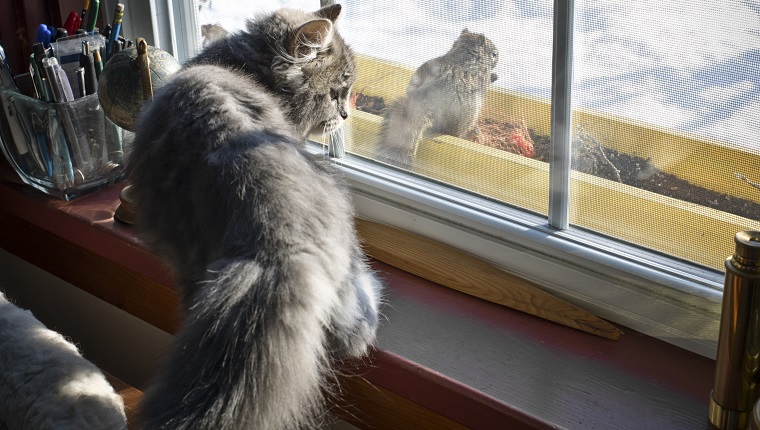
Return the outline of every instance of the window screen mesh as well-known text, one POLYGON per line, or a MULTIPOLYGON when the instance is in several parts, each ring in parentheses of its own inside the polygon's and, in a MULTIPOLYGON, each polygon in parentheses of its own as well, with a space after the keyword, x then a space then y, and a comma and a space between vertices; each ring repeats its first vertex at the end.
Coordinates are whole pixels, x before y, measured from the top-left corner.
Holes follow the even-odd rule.
MULTIPOLYGON (((570 224, 720 270, 723 258, 732 252, 732 236, 741 229, 760 229, 760 120, 760 7, 756 1, 698 2, 678 0, 606 1, 578 0, 574 1, 573 130, 570 224)), ((475 1, 349 1, 340 2, 346 7, 338 29, 357 53, 358 69, 354 112, 346 128, 346 146, 351 153, 543 215, 547 214, 549 195, 549 153, 553 2, 549 0, 475 1), (425 128, 412 156, 401 160, 388 156, 387 141, 382 131, 394 103, 412 96, 409 89, 418 67, 447 53, 464 29, 490 38, 498 51, 498 63, 492 71, 496 78, 485 95, 475 123, 480 133, 425 128)), ((238 0, 195 0, 204 38, 241 28, 255 10, 240 7, 238 0)), ((269 11, 285 6, 316 11, 319 1, 257 1, 255 8, 269 11)), ((450 94, 425 104, 427 116, 442 113, 461 102, 450 94)), ((390 128, 404 127, 397 121, 390 128)))
MULTIPOLYGON (((542 214, 546 213, 548 205, 548 165, 536 160, 547 155, 549 127, 549 97, 551 81, 552 7, 549 0, 520 4, 494 1, 474 2, 448 1, 353 1, 340 2, 346 7, 338 29, 357 54, 358 70, 354 93, 355 110, 346 128, 346 148, 354 154, 542 214), (493 70, 482 71, 469 58, 449 72, 447 59, 426 70, 424 82, 440 94, 406 92, 416 71, 426 61, 446 55, 466 28, 469 33, 482 34, 492 42, 498 52, 498 62, 493 70), (448 90, 476 75, 497 77, 473 108, 473 83, 448 90), (387 141, 401 142, 414 148, 409 155, 391 145, 387 141), (405 97, 409 105, 397 109, 393 120, 391 112, 405 97), (419 132, 419 138, 406 136, 419 132)), ((237 1, 208 0, 198 3, 200 25, 216 24, 227 29, 240 28, 244 19, 237 1)), ((318 1, 257 2, 257 9, 270 10, 285 6, 308 10, 319 9, 318 1)), ((492 61, 490 57, 479 62, 492 61)))
POLYGON ((633 2, 577 0, 575 13, 573 98, 575 137, 573 143, 574 178, 571 196, 571 223, 720 269, 723 257, 733 253, 733 235, 740 229, 760 228, 760 191, 742 178, 760 181, 758 118, 760 114, 760 19, 757 3, 746 2, 642 1, 633 2), (588 178, 577 171, 595 175, 588 178))

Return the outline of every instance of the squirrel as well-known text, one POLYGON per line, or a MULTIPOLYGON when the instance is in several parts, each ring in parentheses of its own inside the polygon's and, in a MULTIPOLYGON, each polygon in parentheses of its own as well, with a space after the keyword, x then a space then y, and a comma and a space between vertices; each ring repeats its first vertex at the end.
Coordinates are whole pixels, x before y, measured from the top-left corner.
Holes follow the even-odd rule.
POLYGON ((415 157, 419 141, 425 134, 446 134, 472 140, 477 139, 479 132, 477 121, 487 91, 498 76, 492 71, 498 62, 498 51, 493 42, 482 34, 471 32, 465 28, 447 53, 442 56, 429 60, 420 66, 412 76, 405 95, 389 106, 384 115, 378 152, 380 160, 408 166, 415 157))

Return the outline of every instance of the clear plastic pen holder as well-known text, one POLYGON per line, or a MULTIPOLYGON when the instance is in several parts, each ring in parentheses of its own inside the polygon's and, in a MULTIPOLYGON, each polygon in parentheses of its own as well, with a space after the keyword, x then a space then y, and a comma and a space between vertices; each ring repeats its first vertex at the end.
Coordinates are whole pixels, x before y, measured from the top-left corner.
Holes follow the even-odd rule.
POLYGON ((0 100, 3 110, 0 120, 0 134, 3 153, 24 182, 46 193, 66 200, 70 200, 118 181, 124 178, 124 151, 133 135, 112 123, 105 115, 96 93, 67 103, 49 103, 14 92, 0 89, 0 100))

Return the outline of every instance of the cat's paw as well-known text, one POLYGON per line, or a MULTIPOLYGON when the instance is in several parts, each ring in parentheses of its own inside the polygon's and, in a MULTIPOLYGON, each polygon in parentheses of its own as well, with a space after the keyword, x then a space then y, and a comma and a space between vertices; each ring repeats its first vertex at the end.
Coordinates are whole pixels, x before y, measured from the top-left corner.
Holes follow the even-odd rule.
POLYGON ((354 309, 350 314, 351 321, 337 321, 331 336, 331 350, 336 357, 346 358, 363 356, 367 353, 370 346, 375 342, 377 329, 379 324, 382 286, 381 282, 370 271, 365 271, 354 278, 352 285, 355 295, 355 303, 350 307, 354 309))

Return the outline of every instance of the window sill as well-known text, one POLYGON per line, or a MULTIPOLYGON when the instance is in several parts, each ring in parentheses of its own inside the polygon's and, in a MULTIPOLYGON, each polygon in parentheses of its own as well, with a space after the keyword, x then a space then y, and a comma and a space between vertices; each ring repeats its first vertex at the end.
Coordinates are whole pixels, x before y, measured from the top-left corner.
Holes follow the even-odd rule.
MULTIPOLYGON (((368 361, 351 366, 351 373, 361 376, 340 380, 354 419, 346 415, 346 420, 377 428, 631 428, 708 429, 707 404, 714 368, 714 361, 624 328, 625 333, 619 341, 611 341, 589 335, 453 291, 376 261, 373 266, 388 280, 388 303, 384 310, 386 319, 379 333, 378 349, 368 361)), ((177 298, 169 275, 159 262, 142 248, 131 229, 112 220, 122 183, 68 203, 50 199, 20 184, 7 164, 0 163, 0 247, 169 333, 178 327, 174 311, 177 298)))

